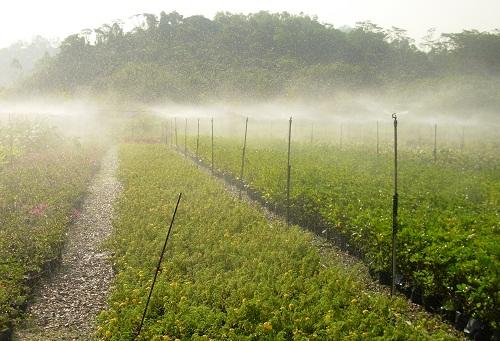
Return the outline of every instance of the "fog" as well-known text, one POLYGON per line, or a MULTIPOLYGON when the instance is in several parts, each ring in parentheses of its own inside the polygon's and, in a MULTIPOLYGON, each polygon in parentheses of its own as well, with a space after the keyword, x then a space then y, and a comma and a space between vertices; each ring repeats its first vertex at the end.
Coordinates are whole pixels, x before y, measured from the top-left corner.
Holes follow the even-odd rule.
MULTIPOLYGON (((380 144, 391 145, 393 136, 393 113, 397 113, 399 133, 403 148, 428 148, 433 144, 435 127, 441 148, 457 149, 465 144, 469 146, 479 144, 497 144, 500 139, 500 123, 498 113, 488 107, 471 111, 474 104, 464 105, 459 110, 445 100, 459 95, 460 90, 450 88, 440 91, 426 91, 403 98, 406 94, 398 95, 386 92, 358 92, 338 91, 328 98, 278 98, 262 101, 237 100, 227 101, 213 101, 196 104, 177 103, 167 101, 149 105, 131 102, 105 101, 87 96, 74 96, 80 99, 63 99, 55 97, 37 97, 0 100, 0 120, 7 125, 9 119, 27 119, 46 122, 59 128, 61 132, 74 137, 111 142, 110 137, 117 120, 150 114, 158 119, 158 126, 162 122, 173 129, 177 126, 178 135, 183 137, 185 128, 190 136, 196 135, 199 121, 201 135, 210 135, 212 117, 214 121, 214 136, 243 137, 245 120, 249 117, 248 136, 250 141, 258 139, 279 139, 286 141, 288 134, 288 119, 292 117, 292 139, 297 142, 322 143, 347 146, 363 146, 376 144, 377 126, 380 144)), ((157 127, 157 134, 159 139, 161 128, 157 127)))
POLYGON ((77 138, 107 140, 109 136, 108 132, 109 122, 106 116, 102 114, 103 106, 89 99, 70 99, 62 100, 57 98, 43 97, 33 97, 29 98, 4 99, 0 100, 0 121, 4 126, 19 120, 26 120, 43 123, 57 128, 58 133, 77 138))
POLYGON ((393 136, 393 113, 397 114, 400 137, 410 149, 433 144, 435 127, 441 147, 456 149, 466 142, 475 144, 479 143, 494 144, 500 141, 500 116, 492 109, 474 110, 464 107, 459 110, 443 110, 444 104, 436 100, 436 95, 427 93, 420 96, 413 94, 413 101, 406 101, 389 94, 385 98, 377 94, 351 94, 347 92, 342 92, 329 99, 277 99, 260 102, 238 101, 191 105, 174 103, 163 103, 149 106, 146 110, 167 121, 172 125, 177 124, 178 135, 183 136, 185 128, 190 136, 197 133, 197 121, 200 120, 200 135, 207 135, 211 133, 210 120, 214 118, 214 135, 219 136, 243 137, 245 118, 249 117, 249 138, 278 138, 286 140, 288 133, 288 120, 292 116, 292 140, 337 144, 343 139, 343 146, 372 144, 376 140, 378 124, 380 141, 389 143, 393 136))

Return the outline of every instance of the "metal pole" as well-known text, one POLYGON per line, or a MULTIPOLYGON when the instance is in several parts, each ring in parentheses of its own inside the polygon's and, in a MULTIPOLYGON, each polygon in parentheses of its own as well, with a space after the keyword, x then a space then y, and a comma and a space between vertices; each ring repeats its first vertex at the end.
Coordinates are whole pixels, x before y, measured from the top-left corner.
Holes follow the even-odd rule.
POLYGON ((186 157, 187 155, 187 118, 185 118, 185 122, 184 139, 184 153, 186 157))
POLYGON ((437 161, 437 124, 435 124, 434 127, 434 144, 433 155, 434 161, 437 161))
POLYGON ((398 170, 397 137, 397 115, 394 113, 392 117, 394 121, 394 184, 393 207, 393 213, 392 236, 392 275, 391 296, 395 293, 396 267, 397 263, 396 262, 397 233, 398 227, 398 180, 397 182, 398 174, 398 170))
POLYGON ((242 192, 242 188, 244 184, 243 181, 244 170, 245 162, 246 148, 247 138, 248 118, 247 116, 245 123, 244 141, 243 145, 242 154, 242 161, 240 175, 241 186, 239 193, 239 198, 241 199, 242 192))
POLYGON ((314 123, 312 123, 311 126, 311 130, 310 143, 313 144, 314 136, 314 123))
POLYGON ((198 117, 197 124, 197 132, 196 149, 196 159, 198 159, 199 147, 199 136, 200 124, 200 120, 198 117))
POLYGON ((291 133, 292 121, 292 117, 290 117, 289 122, 288 143, 288 148, 287 169, 287 194, 286 192, 287 198, 286 219, 287 226, 288 225, 290 225, 290 189, 291 167, 290 159, 291 153, 291 133))
POLYGON ((214 121, 212 116, 211 121, 211 169, 212 175, 214 172, 214 132, 213 123, 214 121))
POLYGON ((176 214, 182 195, 182 193, 179 193, 178 199, 175 207, 171 221, 162 250, 160 254, 159 260, 156 269, 151 287, 149 293, 146 304, 138 330, 136 334, 136 338, 138 337, 141 331, 147 311, 150 300, 156 280, 161 264, 166 248, 167 243, 170 235, 176 214))

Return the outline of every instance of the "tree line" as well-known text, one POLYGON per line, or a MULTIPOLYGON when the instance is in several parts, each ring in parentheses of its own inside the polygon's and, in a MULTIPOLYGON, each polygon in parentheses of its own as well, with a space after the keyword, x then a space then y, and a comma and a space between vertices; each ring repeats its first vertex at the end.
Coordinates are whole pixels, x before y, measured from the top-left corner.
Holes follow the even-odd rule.
POLYGON ((226 13, 218 13, 213 20, 200 16, 184 17, 177 12, 167 13, 163 12, 159 15, 142 14, 143 24, 130 31, 124 31, 122 23, 116 22, 69 36, 62 42, 59 53, 54 56, 47 56, 38 63, 35 73, 22 84, 24 89, 42 91, 70 93, 84 90, 93 93, 110 93, 145 102, 167 99, 178 101, 196 101, 211 98, 233 98, 237 96, 253 98, 267 98, 277 96, 322 95, 336 89, 351 90, 399 86, 403 84, 455 77, 491 78, 500 75, 500 31, 482 32, 473 30, 433 36, 431 30, 420 47, 399 28, 384 29, 370 22, 362 22, 351 28, 338 29, 309 16, 262 12, 247 15, 226 13))

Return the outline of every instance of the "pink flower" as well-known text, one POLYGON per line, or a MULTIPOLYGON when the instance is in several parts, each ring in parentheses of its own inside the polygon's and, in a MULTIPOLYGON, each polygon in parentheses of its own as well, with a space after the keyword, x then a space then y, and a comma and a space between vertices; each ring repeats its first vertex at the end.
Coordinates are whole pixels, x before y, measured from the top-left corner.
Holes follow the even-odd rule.
POLYGON ((72 215, 72 219, 73 221, 78 220, 81 214, 81 211, 77 209, 74 209, 72 215))
POLYGON ((39 217, 43 216, 48 207, 48 204, 44 203, 39 203, 31 208, 29 211, 30 214, 34 216, 39 217))

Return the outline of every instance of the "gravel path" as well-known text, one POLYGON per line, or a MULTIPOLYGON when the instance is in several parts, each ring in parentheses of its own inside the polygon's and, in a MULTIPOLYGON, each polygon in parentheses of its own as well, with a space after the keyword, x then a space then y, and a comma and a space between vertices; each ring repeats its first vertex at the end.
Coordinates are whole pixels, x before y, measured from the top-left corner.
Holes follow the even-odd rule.
POLYGON ((80 215, 68 231, 60 265, 56 271, 48 278, 43 279, 34 294, 33 302, 28 309, 26 322, 15 331, 13 340, 88 340, 93 338, 94 320, 98 313, 106 307, 106 300, 113 274, 111 264, 108 259, 108 254, 102 250, 101 243, 110 235, 112 228, 113 203, 122 189, 115 176, 118 164, 117 150, 114 146, 107 153, 102 161, 101 168, 93 180, 88 190, 88 194, 83 204, 80 215))

